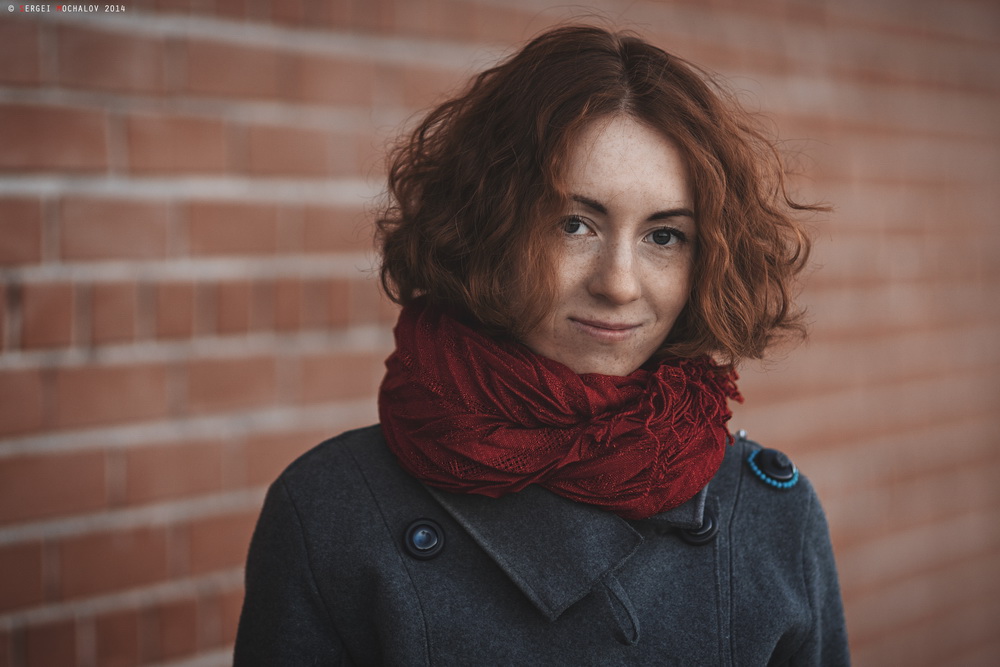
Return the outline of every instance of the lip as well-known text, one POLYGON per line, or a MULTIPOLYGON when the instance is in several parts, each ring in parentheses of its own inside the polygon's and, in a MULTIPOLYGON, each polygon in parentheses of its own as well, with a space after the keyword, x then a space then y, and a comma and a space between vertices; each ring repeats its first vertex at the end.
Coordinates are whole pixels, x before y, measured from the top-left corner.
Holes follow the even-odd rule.
POLYGON ((569 318, 569 319, 577 329, 587 335, 602 341, 613 342, 623 341, 629 338, 641 325, 637 323, 615 322, 569 318))

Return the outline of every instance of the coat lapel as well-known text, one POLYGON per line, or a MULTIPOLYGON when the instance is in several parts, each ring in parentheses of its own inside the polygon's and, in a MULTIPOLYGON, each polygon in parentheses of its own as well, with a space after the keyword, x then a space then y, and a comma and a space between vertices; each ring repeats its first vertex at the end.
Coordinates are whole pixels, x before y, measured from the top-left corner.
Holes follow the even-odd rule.
MULTIPOLYGON (((431 494, 547 618, 554 621, 571 605, 589 593, 597 582, 620 567, 638 548, 644 539, 628 522, 609 512, 565 499, 533 484, 520 492, 495 499, 473 494, 454 494, 428 488, 431 494)), ((698 528, 701 524, 706 494, 704 488, 697 496, 683 505, 649 519, 680 528, 698 528)))
POLYGON ((708 486, 705 486, 692 498, 678 507, 650 517, 646 520, 665 527, 688 530, 699 529, 703 525, 708 486))

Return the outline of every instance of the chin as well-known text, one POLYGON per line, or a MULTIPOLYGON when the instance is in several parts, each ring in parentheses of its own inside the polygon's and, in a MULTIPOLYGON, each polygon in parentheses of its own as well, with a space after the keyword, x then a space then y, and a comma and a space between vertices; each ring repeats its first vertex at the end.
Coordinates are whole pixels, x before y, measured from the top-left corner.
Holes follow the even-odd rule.
POLYGON ((576 363, 566 364, 576 373, 580 375, 587 374, 598 374, 612 376, 627 376, 639 368, 641 364, 634 365, 625 363, 593 362, 579 363, 578 359, 576 363))

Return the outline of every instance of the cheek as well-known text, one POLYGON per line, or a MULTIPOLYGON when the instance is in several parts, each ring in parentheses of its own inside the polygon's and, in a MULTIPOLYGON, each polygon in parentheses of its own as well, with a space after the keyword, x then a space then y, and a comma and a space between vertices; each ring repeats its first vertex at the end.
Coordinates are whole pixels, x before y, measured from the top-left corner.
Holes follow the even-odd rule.
POLYGON ((553 296, 552 311, 556 311, 562 306, 569 303, 575 294, 584 286, 588 273, 588 266, 585 260, 571 253, 564 253, 556 254, 553 260, 554 266, 552 280, 553 296))
POLYGON ((685 261, 675 264, 665 271, 657 272, 656 284, 651 286, 655 307, 664 316, 672 320, 682 311, 689 298, 692 279, 692 262, 685 257, 685 261))

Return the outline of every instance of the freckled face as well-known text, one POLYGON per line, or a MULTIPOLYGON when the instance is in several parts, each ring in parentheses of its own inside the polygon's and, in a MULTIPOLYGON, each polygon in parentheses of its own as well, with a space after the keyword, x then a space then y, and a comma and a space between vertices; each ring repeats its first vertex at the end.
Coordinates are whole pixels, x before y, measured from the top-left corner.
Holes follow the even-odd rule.
POLYGON ((566 183, 572 203, 559 223, 562 232, 557 256, 555 301, 551 311, 522 341, 534 352, 562 363, 576 372, 624 376, 641 367, 660 347, 688 299, 696 234, 693 205, 686 167, 673 142, 651 128, 623 115, 588 125, 568 156, 566 183))

